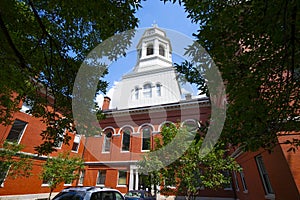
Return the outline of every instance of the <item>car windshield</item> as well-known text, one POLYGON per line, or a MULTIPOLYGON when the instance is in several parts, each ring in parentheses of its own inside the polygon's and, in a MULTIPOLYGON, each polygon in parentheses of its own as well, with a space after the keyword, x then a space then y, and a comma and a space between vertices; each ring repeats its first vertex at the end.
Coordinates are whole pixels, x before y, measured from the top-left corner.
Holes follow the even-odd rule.
POLYGON ((86 193, 87 192, 81 191, 69 191, 67 192, 62 192, 55 196, 53 200, 82 200, 84 197, 86 193))
POLYGON ((127 193, 126 192, 125 196, 132 197, 141 197, 142 193, 141 195, 141 192, 136 191, 132 191, 127 193))

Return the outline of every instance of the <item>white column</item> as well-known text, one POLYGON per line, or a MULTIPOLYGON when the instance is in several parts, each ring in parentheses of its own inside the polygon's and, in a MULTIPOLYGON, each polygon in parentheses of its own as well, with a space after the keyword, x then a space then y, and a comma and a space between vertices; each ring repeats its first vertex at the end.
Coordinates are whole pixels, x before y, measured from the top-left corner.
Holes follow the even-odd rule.
POLYGON ((135 183, 136 182, 135 186, 135 190, 138 190, 139 181, 139 177, 138 170, 135 170, 135 181, 136 179, 135 183))
POLYGON ((130 172, 129 185, 129 190, 133 190, 134 178, 133 174, 133 170, 131 166, 130 167, 130 172))

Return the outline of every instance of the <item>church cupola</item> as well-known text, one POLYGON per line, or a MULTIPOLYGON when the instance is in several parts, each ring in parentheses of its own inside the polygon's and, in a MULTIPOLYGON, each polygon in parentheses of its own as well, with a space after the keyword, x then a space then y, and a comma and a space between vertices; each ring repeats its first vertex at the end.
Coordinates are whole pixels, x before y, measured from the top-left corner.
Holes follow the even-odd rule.
POLYGON ((137 46, 138 55, 137 62, 136 71, 146 71, 145 66, 149 66, 149 62, 151 62, 151 65, 155 65, 163 66, 163 67, 172 65, 172 49, 171 44, 169 40, 166 36, 166 34, 164 30, 158 28, 156 24, 154 24, 153 27, 146 30, 140 40, 137 46))
POLYGON ((155 25, 154 26, 145 30, 140 39, 136 47, 137 49, 137 62, 132 71, 122 76, 122 80, 118 84, 114 91, 113 98, 119 100, 117 105, 118 109, 123 109, 155 105, 177 102, 181 99, 181 93, 177 78, 176 72, 174 67, 172 64, 172 50, 171 43, 167 36, 166 32, 155 25))

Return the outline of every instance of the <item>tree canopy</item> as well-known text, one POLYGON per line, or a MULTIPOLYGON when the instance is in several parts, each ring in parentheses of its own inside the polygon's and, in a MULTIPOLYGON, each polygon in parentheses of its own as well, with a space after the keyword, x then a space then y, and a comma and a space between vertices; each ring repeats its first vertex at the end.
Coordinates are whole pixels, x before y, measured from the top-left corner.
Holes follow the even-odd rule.
POLYGON ((21 153, 19 152, 24 148, 22 145, 14 143, 8 142, 4 142, 4 143, 0 151, 0 185, 3 183, 7 176, 8 177, 15 178, 23 176, 24 177, 28 177, 32 174, 31 169, 32 171, 32 161, 29 156, 21 153))
POLYGON ((138 164, 140 172, 148 175, 152 184, 164 186, 161 192, 167 193, 171 191, 171 194, 184 195, 188 199, 192 199, 199 195, 204 187, 212 189, 224 188, 231 183, 231 177, 230 173, 234 170, 239 172, 240 168, 236 161, 229 155, 223 143, 219 143, 205 155, 201 152, 204 136, 207 131, 206 127, 201 128, 201 133, 196 130, 192 130, 197 132, 192 136, 196 136, 191 140, 191 143, 179 142, 187 135, 191 135, 192 131, 185 127, 179 128, 172 124, 162 126, 161 138, 155 138, 155 147, 152 152, 146 153, 138 164), (177 137, 176 148, 168 150, 159 151, 159 155, 152 153, 164 148, 176 139, 175 136, 177 137), (188 147, 186 151, 182 151, 182 149, 186 149, 188 147), (173 162, 168 162, 169 159, 173 162))
MULTIPOLYGON (((32 107, 28 112, 37 117, 42 117, 49 128, 43 132, 42 136, 45 142, 35 149, 41 154, 48 154, 54 150, 53 146, 57 141, 57 133, 65 128, 71 129, 72 118, 71 105, 73 85, 79 68, 87 54, 98 44, 113 35, 137 27, 138 19, 133 15, 140 6, 140 1, 133 0, 123 1, 112 0, 90 1, 53 1, 37 0, 33 1, 3 0, 0 4, 0 56, 1 60, 0 75, 0 123, 6 125, 11 123, 13 113, 20 108, 20 102, 24 101, 32 107), (57 115, 58 111, 63 115, 57 115)), ((105 93, 107 83, 101 79, 98 83, 97 90, 105 93)), ((130 40, 124 40, 121 44, 128 44, 130 40)), ((103 70, 102 76, 108 72, 103 70)), ((95 77, 97 80, 102 77, 95 77)), ((67 137, 64 142, 67 143, 67 137)))
MULTIPOLYGON (((300 62, 299 58, 300 48, 300 1, 270 0, 263 1, 257 0, 203 1, 189 0, 172 0, 173 3, 178 2, 183 5, 192 22, 199 24, 199 30, 194 35, 199 43, 207 50, 219 69, 226 86, 227 104, 226 122, 222 134, 224 140, 234 145, 240 145, 246 150, 256 150, 261 147, 271 150, 278 142, 278 136, 287 138, 288 131, 299 131, 300 91, 300 62)), ((206 76, 210 69, 200 65, 196 66, 188 62, 177 64, 177 70, 189 81, 197 84, 204 93, 208 93, 206 82, 211 80, 206 80, 206 76)), ((283 140, 290 145, 292 150, 300 144, 298 139, 283 140)), ((185 52, 189 55, 196 55, 198 50, 192 46, 185 52)))
POLYGON ((52 158, 48 157, 46 162, 43 166, 43 170, 41 176, 41 177, 45 183, 49 184, 50 191, 49 198, 50 200, 51 194, 56 187, 61 183, 72 183, 75 179, 79 177, 79 171, 84 168, 83 162, 82 158, 73 156, 74 157, 70 156, 70 153, 66 152, 65 153, 61 153, 56 157, 52 158))

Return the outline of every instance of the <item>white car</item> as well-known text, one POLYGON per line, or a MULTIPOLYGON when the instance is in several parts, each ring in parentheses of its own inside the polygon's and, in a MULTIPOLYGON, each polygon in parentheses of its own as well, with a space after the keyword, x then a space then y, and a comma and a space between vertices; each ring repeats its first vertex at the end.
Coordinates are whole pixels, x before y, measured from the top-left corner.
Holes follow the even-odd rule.
POLYGON ((91 186, 83 186, 81 187, 77 186, 75 187, 71 187, 64 189, 53 198, 52 200, 124 200, 124 198, 122 194, 118 190, 114 189, 107 188, 103 188, 91 186))

